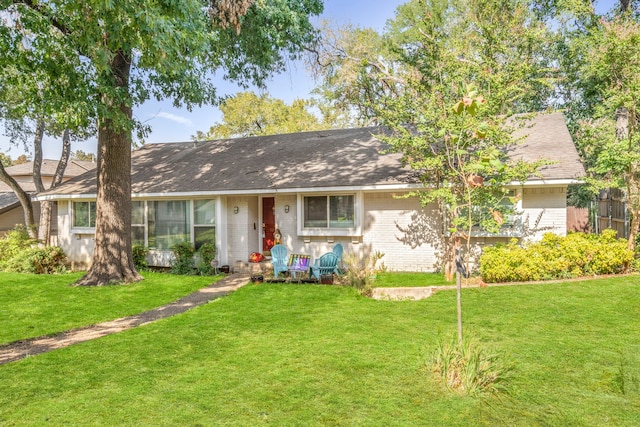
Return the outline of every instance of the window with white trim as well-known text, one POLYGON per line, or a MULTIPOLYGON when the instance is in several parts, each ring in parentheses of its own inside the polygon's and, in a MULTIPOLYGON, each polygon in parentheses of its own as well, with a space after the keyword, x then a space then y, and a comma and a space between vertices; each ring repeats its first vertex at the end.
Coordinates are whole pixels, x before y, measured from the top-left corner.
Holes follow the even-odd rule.
POLYGON ((131 229, 131 237, 133 245, 138 245, 145 246, 145 230, 146 226, 145 215, 145 201, 132 201, 131 229))
POLYGON ((303 196, 303 227, 306 229, 353 229, 355 226, 355 195, 349 195, 303 196))
POLYGON ((131 232, 132 244, 143 245, 156 250, 170 250, 177 243, 186 241, 193 243, 196 249, 206 243, 215 244, 215 232, 216 200, 207 199, 205 200, 174 200, 132 201, 131 222, 131 232))
POLYGON ((215 244, 215 200, 194 200, 194 223, 193 227, 194 231, 194 246, 197 251, 203 244, 208 243, 215 244))
POLYGON ((147 201, 147 207, 148 247, 161 250, 170 250, 175 244, 186 241, 191 241, 190 224, 190 205, 189 201, 183 200, 170 200, 168 201, 147 201))
POLYGON ((73 202, 73 207, 72 228, 91 228, 95 227, 95 222, 96 202, 92 201, 82 201, 78 202, 73 202))
MULTIPOLYGON (((497 214, 488 208, 476 206, 472 207, 474 222, 472 229, 472 236, 479 237, 518 237, 522 235, 522 217, 518 210, 518 203, 513 201, 516 199, 516 191, 512 189, 507 192, 499 203, 502 206, 506 208, 505 211, 512 211, 507 215, 498 214, 502 221, 497 232, 491 232, 486 230, 482 225, 484 221, 493 217, 497 214)), ((467 208, 462 208, 460 215, 463 216, 467 215, 467 208)))

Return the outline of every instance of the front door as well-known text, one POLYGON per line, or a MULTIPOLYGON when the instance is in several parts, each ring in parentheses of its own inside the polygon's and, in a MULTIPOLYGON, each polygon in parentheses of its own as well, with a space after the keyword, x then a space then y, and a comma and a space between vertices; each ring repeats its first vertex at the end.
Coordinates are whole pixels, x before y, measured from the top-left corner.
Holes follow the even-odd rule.
POLYGON ((276 223, 275 222, 275 199, 272 197, 264 197, 262 200, 262 225, 263 231, 262 248, 263 252, 268 251, 274 246, 274 235, 276 223))

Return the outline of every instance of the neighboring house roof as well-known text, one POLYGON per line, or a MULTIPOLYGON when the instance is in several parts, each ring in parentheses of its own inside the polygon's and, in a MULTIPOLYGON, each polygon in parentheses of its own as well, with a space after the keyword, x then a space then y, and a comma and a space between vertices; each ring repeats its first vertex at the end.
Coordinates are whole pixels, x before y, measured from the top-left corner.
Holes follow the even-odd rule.
MULTIPOLYGON (((244 192, 312 190, 322 188, 381 188, 389 185, 404 186, 419 183, 415 172, 401 166, 401 154, 383 152, 387 147, 372 135, 381 133, 381 127, 317 131, 245 138, 198 142, 146 144, 132 154, 132 193, 137 194, 196 193, 236 194, 244 192)), ((541 175, 545 181, 580 179, 585 173, 561 113, 535 116, 532 127, 519 131, 530 133, 523 145, 514 150, 514 155, 532 159, 539 155, 559 162, 541 169, 541 175)), ((44 194, 46 198, 62 198, 66 195, 92 195, 96 193, 96 172, 81 175, 44 194)))
POLYGON ((15 193, 11 192, 0 192, 0 214, 12 209, 18 205, 19 201, 15 193))
MULTIPOLYGON (((66 168, 64 174, 65 177, 74 177, 90 170, 95 169, 96 165, 94 162, 74 160, 69 160, 66 168)), ((24 163, 8 167, 5 167, 6 172, 13 177, 24 176, 33 176, 33 161, 24 163)), ((41 167, 41 176, 54 176, 59 162, 58 160, 47 159, 43 159, 41 167)))
MULTIPOLYGON (((36 193, 35 185, 32 179, 26 180, 23 178, 30 178, 33 174, 33 162, 27 162, 22 164, 5 167, 5 172, 16 179, 21 188, 28 193, 36 193)), ((10 186, 0 181, 0 214, 19 205, 19 201, 10 186)), ((62 179, 68 179, 79 175, 96 168, 96 163, 85 161, 69 160, 62 179)), ((41 169, 41 173, 42 177, 54 177, 59 160, 43 159, 41 169)))

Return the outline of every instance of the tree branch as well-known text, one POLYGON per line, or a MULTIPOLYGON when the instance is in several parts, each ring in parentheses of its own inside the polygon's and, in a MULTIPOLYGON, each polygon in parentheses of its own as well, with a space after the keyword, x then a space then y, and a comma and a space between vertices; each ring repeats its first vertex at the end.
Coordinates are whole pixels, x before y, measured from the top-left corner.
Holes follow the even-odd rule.
POLYGON ((13 3, 15 5, 19 5, 21 4, 26 6, 33 11, 37 13, 45 18, 50 22, 52 26, 59 30, 62 34, 67 35, 71 35, 71 30, 67 27, 54 16, 53 12, 50 8, 43 5, 32 0, 14 0, 13 3))

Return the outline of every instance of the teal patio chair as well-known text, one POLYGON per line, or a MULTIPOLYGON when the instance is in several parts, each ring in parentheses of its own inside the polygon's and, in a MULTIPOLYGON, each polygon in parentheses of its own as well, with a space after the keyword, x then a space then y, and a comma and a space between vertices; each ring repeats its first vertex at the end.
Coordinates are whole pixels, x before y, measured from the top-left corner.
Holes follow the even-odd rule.
POLYGON ((335 253, 331 252, 323 255, 318 259, 316 261, 314 265, 311 269, 311 275, 320 281, 321 275, 331 275, 335 273, 337 266, 338 262, 338 258, 335 253))
POLYGON ((335 271, 336 274, 342 274, 342 259, 343 253, 344 251, 342 243, 338 243, 333 247, 332 251, 338 258, 338 262, 335 271))
POLYGON ((271 253, 271 262, 273 266, 274 272, 274 277, 277 278, 279 273, 288 271, 288 265, 287 248, 280 244, 279 244, 272 247, 270 251, 271 253))

